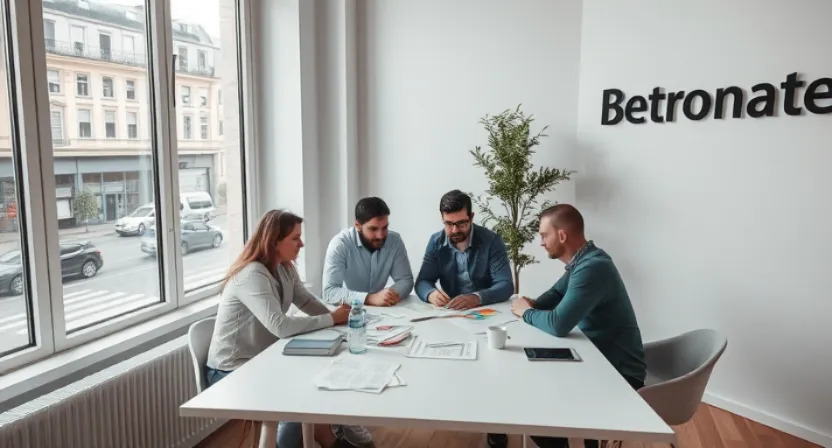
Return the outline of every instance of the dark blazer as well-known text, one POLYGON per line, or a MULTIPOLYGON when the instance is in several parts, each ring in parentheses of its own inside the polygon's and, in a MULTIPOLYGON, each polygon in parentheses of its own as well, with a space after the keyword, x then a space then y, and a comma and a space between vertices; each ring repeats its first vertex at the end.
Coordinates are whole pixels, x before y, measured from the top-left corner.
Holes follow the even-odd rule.
MULTIPOLYGON (((482 226, 474 225, 469 258, 468 271, 475 290, 479 295, 483 305, 501 302, 509 299, 514 289, 510 266, 506 248, 502 238, 494 232, 482 226)), ((437 289, 436 285, 437 279, 443 290, 452 298, 460 293, 457 276, 456 258, 444 231, 439 231, 431 236, 426 249, 422 265, 416 280, 415 291, 422 301, 426 301, 430 293, 437 289)))

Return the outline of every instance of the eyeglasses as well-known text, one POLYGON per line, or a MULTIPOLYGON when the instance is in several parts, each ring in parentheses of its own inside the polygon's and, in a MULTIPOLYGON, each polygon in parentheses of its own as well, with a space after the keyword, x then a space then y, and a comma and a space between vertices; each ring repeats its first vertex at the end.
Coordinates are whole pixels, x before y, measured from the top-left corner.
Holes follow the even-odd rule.
POLYGON ((455 227, 461 229, 467 228, 470 225, 471 221, 470 219, 464 219, 466 220, 462 220, 454 222, 445 221, 443 222, 446 228, 453 228, 455 227))

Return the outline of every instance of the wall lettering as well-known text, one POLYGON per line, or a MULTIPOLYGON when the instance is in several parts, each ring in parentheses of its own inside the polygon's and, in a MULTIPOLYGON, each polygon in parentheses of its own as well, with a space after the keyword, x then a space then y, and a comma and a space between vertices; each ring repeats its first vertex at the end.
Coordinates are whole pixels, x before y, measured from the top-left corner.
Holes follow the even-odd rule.
POLYGON ((755 118, 775 116, 779 105, 787 116, 802 116, 804 108, 812 114, 832 114, 832 78, 826 77, 817 79, 807 85, 796 71, 788 75, 785 81, 779 84, 779 89, 772 84, 762 83, 752 86, 749 96, 741 87, 733 86, 717 89, 714 95, 705 90, 682 91, 665 93, 661 87, 655 87, 647 97, 636 95, 628 99, 622 90, 614 88, 603 90, 601 125, 615 125, 626 119, 628 123, 643 124, 649 120, 655 123, 674 122, 678 114, 677 109, 681 105, 681 114, 689 120, 698 121, 710 116, 716 119, 723 119, 727 116, 734 118, 743 118, 744 112, 748 117, 755 118), (778 101, 779 91, 782 91, 782 100, 778 101), (802 105, 798 103, 802 92, 802 105))

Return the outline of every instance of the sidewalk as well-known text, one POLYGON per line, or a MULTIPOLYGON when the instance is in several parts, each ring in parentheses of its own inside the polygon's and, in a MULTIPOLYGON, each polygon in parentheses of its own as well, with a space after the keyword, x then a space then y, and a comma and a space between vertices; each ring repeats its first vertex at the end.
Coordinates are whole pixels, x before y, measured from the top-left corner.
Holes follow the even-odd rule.
MULTIPOLYGON (((115 234, 114 223, 105 223, 101 224, 89 225, 89 232, 87 232, 85 226, 76 227, 63 229, 59 229, 60 240, 83 240, 96 237, 115 234)), ((19 235, 17 232, 2 232, 0 235, 0 244, 18 241, 19 235)))

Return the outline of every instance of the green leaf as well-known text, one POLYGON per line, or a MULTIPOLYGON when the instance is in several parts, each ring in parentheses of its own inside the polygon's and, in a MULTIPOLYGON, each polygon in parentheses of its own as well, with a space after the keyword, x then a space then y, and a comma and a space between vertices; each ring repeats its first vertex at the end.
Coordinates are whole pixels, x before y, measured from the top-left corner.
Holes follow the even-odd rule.
POLYGON ((538 261, 532 256, 522 251, 526 245, 535 239, 538 233, 540 211, 551 204, 548 200, 541 201, 541 195, 554 191, 559 184, 569 180, 574 171, 547 167, 534 167, 530 157, 535 153, 534 147, 539 145, 541 138, 546 137, 547 125, 536 133, 532 132, 533 116, 527 116, 518 105, 514 110, 508 109, 496 115, 487 114, 479 121, 488 134, 488 147, 484 149, 480 145, 469 151, 474 159, 474 166, 482 168, 488 183, 486 191, 480 195, 471 194, 484 226, 489 227, 503 238, 513 270, 518 272, 523 268, 538 261), (495 205, 502 208, 503 213, 495 212, 495 205))

